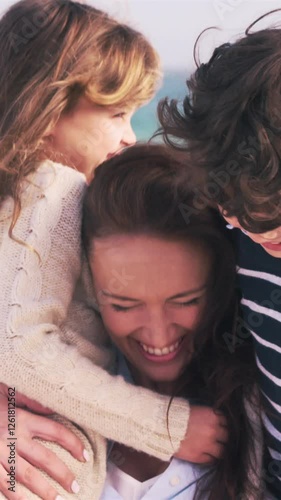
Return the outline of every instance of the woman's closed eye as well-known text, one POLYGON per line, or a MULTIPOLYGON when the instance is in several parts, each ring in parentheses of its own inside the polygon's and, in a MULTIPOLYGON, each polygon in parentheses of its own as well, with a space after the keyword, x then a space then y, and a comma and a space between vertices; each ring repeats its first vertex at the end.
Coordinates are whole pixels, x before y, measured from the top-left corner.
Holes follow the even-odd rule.
POLYGON ((197 297, 190 300, 183 302, 174 302, 173 305, 175 305, 179 307, 187 307, 199 304, 201 297, 197 297))
POLYGON ((122 306, 117 304, 111 304, 111 307, 114 311, 119 312, 127 312, 131 310, 136 308, 137 306, 133 305, 135 306, 129 306, 131 307, 126 306, 122 306))
MULTIPOLYGON (((190 300, 183 302, 176 302, 170 303, 180 308, 185 307, 189 307, 194 306, 200 303, 201 297, 197 297, 190 300)), ((111 304, 111 308, 116 312, 127 312, 133 310, 135 310, 139 305, 139 304, 131 306, 122 306, 118 304, 111 304)))

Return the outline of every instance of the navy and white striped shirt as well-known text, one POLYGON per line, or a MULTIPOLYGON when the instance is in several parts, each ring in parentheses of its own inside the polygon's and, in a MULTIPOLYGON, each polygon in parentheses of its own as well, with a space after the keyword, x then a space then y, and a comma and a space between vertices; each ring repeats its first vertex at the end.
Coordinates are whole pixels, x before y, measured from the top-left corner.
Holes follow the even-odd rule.
POLYGON ((265 432, 266 454, 264 466, 264 478, 268 489, 277 499, 281 499, 281 259, 275 258, 266 253, 261 246, 255 243, 239 230, 233 229, 235 234, 238 245, 238 271, 239 283, 242 293, 242 305, 244 320, 253 336, 255 346, 256 360, 259 371, 259 384, 262 394, 264 407, 263 418, 265 432))

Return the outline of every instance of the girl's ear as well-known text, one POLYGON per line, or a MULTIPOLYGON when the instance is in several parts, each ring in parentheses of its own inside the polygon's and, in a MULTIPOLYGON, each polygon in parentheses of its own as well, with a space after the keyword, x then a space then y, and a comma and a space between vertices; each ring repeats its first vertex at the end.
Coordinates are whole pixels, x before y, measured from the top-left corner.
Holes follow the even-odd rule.
POLYGON ((46 139, 50 140, 51 139, 52 141, 55 125, 52 121, 52 123, 50 123, 48 127, 45 131, 42 137, 44 140, 46 139))
POLYGON ((56 162, 60 162, 60 158, 58 158, 55 152, 54 147, 54 136, 53 136, 51 128, 50 127, 43 135, 40 142, 41 144, 42 149, 46 157, 47 158, 51 160, 56 162))

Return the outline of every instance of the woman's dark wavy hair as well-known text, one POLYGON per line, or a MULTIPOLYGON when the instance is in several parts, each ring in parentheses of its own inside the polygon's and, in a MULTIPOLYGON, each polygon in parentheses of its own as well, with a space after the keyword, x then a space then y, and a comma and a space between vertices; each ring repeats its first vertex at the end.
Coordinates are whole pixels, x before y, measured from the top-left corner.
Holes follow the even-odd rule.
POLYGON ((281 59, 281 29, 271 28, 253 32, 252 28, 259 20, 272 13, 281 10, 277 9, 262 16, 248 27, 244 37, 232 44, 226 43, 215 49, 208 63, 204 64, 197 64, 197 70, 187 81, 188 92, 184 100, 183 109, 177 101, 165 99, 159 103, 158 114, 165 142, 176 148, 188 150, 192 155, 192 162, 195 170, 206 173, 202 191, 211 201, 221 205, 225 216, 236 216, 243 227, 253 233, 266 232, 281 225, 281 59))
MULTIPOLYGON (((235 282, 235 261, 232 246, 225 234, 221 220, 213 209, 192 210, 188 219, 183 208, 192 207, 193 190, 182 184, 180 174, 183 167, 182 158, 163 145, 139 145, 130 148, 97 168, 94 178, 86 193, 83 212, 83 240, 86 252, 89 252, 95 239, 120 234, 132 235, 143 234, 175 241, 199 242, 210 254, 212 259, 211 272, 207 286, 208 304, 196 336, 195 354, 186 374, 185 382, 185 394, 205 402, 226 415, 229 428, 229 441, 226 446, 224 460, 218 462, 213 474, 209 478, 207 488, 210 500, 237 499, 242 490, 248 499, 248 493, 254 489, 248 475, 250 464, 249 451, 253 448, 253 437, 244 406, 244 398, 251 392, 254 366, 253 356, 251 346, 235 342, 235 311, 236 305, 235 282), (225 336, 233 338, 233 349, 229 349, 225 336)), ((202 489, 198 488, 196 498, 202 498, 202 489)))

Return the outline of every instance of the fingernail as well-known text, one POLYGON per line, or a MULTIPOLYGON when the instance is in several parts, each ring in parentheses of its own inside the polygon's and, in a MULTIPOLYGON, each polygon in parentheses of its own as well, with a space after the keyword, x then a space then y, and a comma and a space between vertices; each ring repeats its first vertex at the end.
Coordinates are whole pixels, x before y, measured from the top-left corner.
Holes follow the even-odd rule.
POLYGON ((76 482, 78 481, 73 481, 72 486, 71 484, 71 489, 73 493, 79 493, 80 489, 80 487, 78 483, 76 482))
POLYGON ((83 451, 83 456, 86 462, 89 462, 90 461, 90 457, 89 453, 85 448, 83 451))

